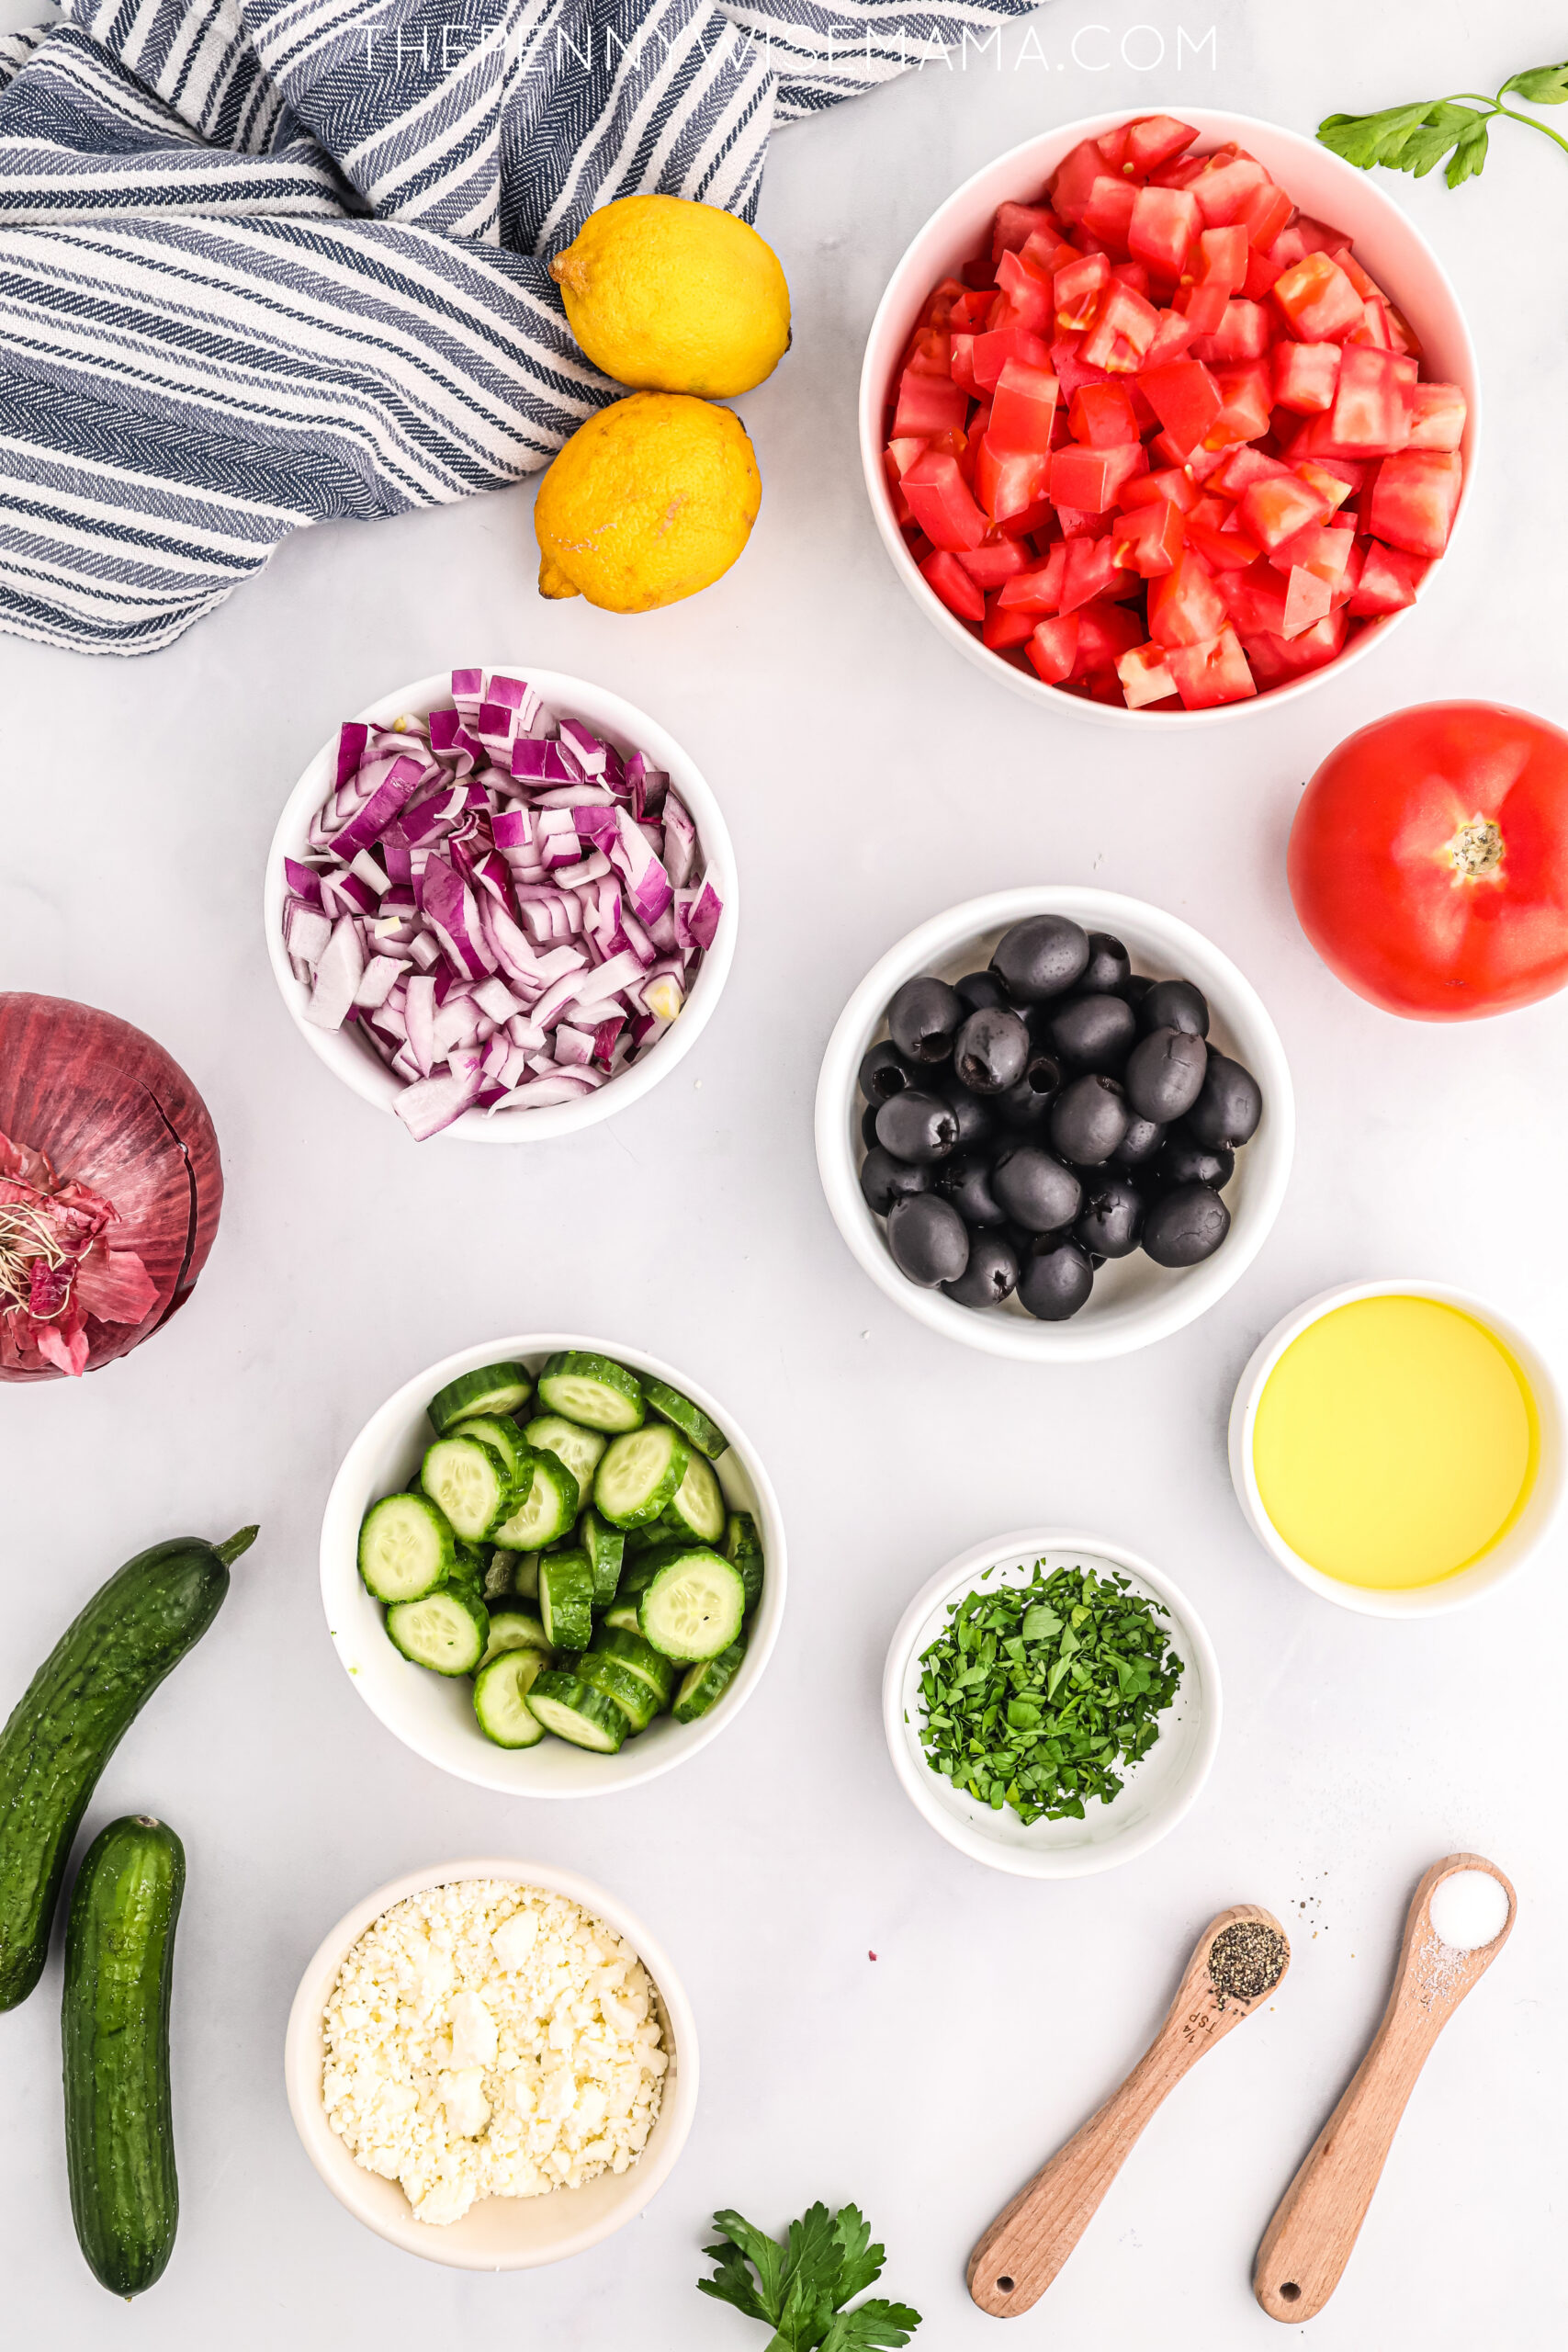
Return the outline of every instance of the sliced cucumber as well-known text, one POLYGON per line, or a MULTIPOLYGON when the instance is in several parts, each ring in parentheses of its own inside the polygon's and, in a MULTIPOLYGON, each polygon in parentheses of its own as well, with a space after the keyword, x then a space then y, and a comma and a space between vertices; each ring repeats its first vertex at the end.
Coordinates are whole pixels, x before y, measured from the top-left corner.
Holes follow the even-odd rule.
POLYGON ((479 1672, 494 1658, 507 1651, 522 1648, 532 1648, 548 1663, 552 1647, 538 1616, 530 1611, 510 1607, 490 1611, 487 1646, 479 1662, 479 1672))
POLYGON ((444 1433, 457 1422, 470 1416, 493 1414, 512 1416, 527 1401, 534 1385, 525 1366, 515 1363, 502 1363, 465 1374, 437 1392, 426 1410, 436 1433, 444 1433))
POLYGON ((472 1436, 494 1446, 506 1462, 517 1488, 517 1502, 525 1498, 532 1475, 532 1460, 517 1422, 503 1415, 468 1416, 442 1434, 452 1438, 472 1436))
POLYGON ((724 1546, 727 1555, 739 1570, 745 1586, 748 1613, 755 1607, 762 1589, 764 1566, 761 1541, 755 1518, 750 1512, 739 1511, 728 1514, 724 1546))
POLYGON ((591 1352, 565 1351, 550 1356, 538 1380, 538 1400, 551 1411, 594 1430, 616 1434, 641 1427, 647 1415, 642 1384, 635 1373, 614 1360, 591 1352))
POLYGON ((533 1476, 527 1497, 519 1509, 491 1531, 491 1541, 501 1548, 516 1552, 536 1552, 568 1533, 577 1517, 580 1497, 579 1483, 571 1472, 554 1453, 536 1453, 533 1458, 533 1476))
POLYGON ((599 1631, 611 1630, 626 1632, 640 1636, 638 1611, 635 1601, 626 1601, 618 1597, 615 1603, 604 1612, 599 1631))
POLYGON ((591 1639, 592 1628, 593 1573, 585 1552, 567 1550, 544 1555, 539 1561, 538 1580, 539 1614, 551 1648, 585 1648, 591 1639))
POLYGON ((677 1723, 691 1723, 707 1712, 728 1691, 745 1657, 745 1640, 735 1643, 715 1657, 692 1665, 683 1677, 671 1711, 677 1723))
POLYGON ((395 1604, 387 1611, 386 1630, 393 1644, 410 1662, 448 1677, 468 1675, 479 1666, 488 1641, 489 1618, 483 1604, 468 1589, 449 1586, 422 1599, 395 1604))
POLYGON ((595 1609, 604 1608, 615 1600, 624 1563, 626 1538, 621 1531, 610 1527, 592 1507, 583 1512, 578 1527, 579 1538, 593 1573, 595 1609))
POLYGON ((358 1543, 358 1571, 368 1591, 379 1601, 389 1603, 420 1599, 445 1583, 456 1559, 453 1530, 444 1512, 427 1496, 404 1493, 388 1497, 372 1505, 363 1521, 358 1543))
POLYGON ((547 1665, 545 1657, 531 1648, 520 1647, 505 1651, 481 1666, 474 1683, 473 1702, 479 1726, 489 1739, 502 1747, 518 1749, 536 1745, 545 1736, 545 1725, 527 1704, 527 1693, 547 1665))
POLYGON ((609 1441, 602 1433, 581 1427, 557 1414, 539 1417, 528 1424, 524 1435, 531 1447, 550 1453, 569 1469, 576 1480, 581 1496, 591 1492, 594 1473, 609 1441))
POLYGON ((602 1652, 590 1651, 581 1657, 577 1668, 578 1678, 588 1687, 613 1700, 625 1715, 629 1732, 641 1733, 659 1711, 659 1701, 651 1686, 613 1657, 602 1652))
POLYGON ((729 1443, 724 1433, 700 1408, 681 1393, 661 1381, 648 1378, 643 1384, 648 1404, 660 1417, 676 1428, 693 1447, 710 1460, 716 1460, 727 1451, 729 1443))
POLYGON ((678 1668, 646 1642, 636 1629, 611 1627, 606 1621, 595 1631, 590 1654, 607 1656, 647 1683, 659 1707, 668 1705, 673 1690, 678 1668))
POLYGON ((683 1437, 669 1423, 652 1423, 613 1441, 599 1465, 593 1494, 595 1508, 613 1524, 623 1529, 647 1525, 659 1517, 683 1481, 691 1454, 683 1437))
POLYGON ((638 1599, 640 1631, 652 1646, 668 1657, 685 1664, 715 1657, 735 1642, 741 1630, 745 1611, 744 1583, 737 1566, 707 1547, 693 1547, 656 1556, 649 1577, 638 1599))
POLYGON ((473 1544, 491 1534, 513 1510, 513 1480, 502 1453, 484 1441, 469 1438, 437 1439, 425 1453, 420 1473, 424 1491, 446 1514, 457 1534, 473 1544))
POLYGON ((719 1484, 708 1462, 698 1453, 690 1454, 684 1477, 661 1515, 663 1523, 670 1525, 677 1537, 716 1545, 725 1533, 726 1508, 719 1484))
POLYGON ((570 1674, 548 1668, 536 1678, 526 1694, 526 1704, 547 1729, 573 1744, 594 1752, 609 1754, 618 1751, 626 1735, 626 1717, 616 1702, 570 1674))

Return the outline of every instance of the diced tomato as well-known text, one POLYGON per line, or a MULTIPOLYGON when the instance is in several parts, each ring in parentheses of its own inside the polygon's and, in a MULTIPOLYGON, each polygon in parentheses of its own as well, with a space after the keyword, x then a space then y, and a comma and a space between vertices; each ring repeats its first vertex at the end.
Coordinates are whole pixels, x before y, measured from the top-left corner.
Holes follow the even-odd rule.
POLYGON ((1130 208, 1126 241, 1131 254, 1147 264, 1166 278, 1178 279, 1188 266, 1188 256, 1201 230, 1201 216, 1191 192, 1145 186, 1137 190, 1130 208))
POLYGON ((1262 633, 1250 637, 1242 632, 1245 652, 1258 684, 1266 686, 1281 684, 1332 662, 1342 650, 1348 632, 1347 607, 1340 606, 1293 640, 1286 640, 1281 635, 1262 633))
POLYGON ((1144 192, 1135 189, 1126 177, 1103 175, 1095 180, 1081 218, 1083 228, 1110 251, 1125 254, 1129 252, 1129 231, 1135 205, 1144 192))
POLYGON ((1148 176, 1152 184, 1170 187, 1181 188, 1190 187, 1204 171, 1207 159, 1183 154, 1150 172, 1148 176))
POLYGON ((1169 502, 1185 514, 1196 507, 1201 494, 1190 474, 1181 467, 1169 467, 1132 479, 1122 489, 1120 503, 1123 511, 1161 501, 1169 502))
POLYGON ((974 374, 974 346, 977 337, 972 333, 954 333, 952 337, 952 380, 962 387, 969 398, 980 398, 981 391, 974 374))
POLYGON ((1001 519, 997 527, 1000 535, 1020 539, 1033 539, 1037 546, 1042 536, 1049 539, 1052 527, 1057 518, 1047 494, 1017 514, 1001 519))
MULTIPOLYGON (((894 447, 891 444, 883 452, 883 462, 895 519, 900 527, 913 520, 912 513, 901 488, 901 475, 903 469, 896 456, 894 447)), ((924 443, 914 446, 923 448, 924 443)))
POLYGON ((1283 635, 1287 589, 1285 580, 1267 563, 1260 560, 1251 566, 1222 574, 1217 584, 1231 622, 1246 640, 1258 635, 1283 635))
POLYGON ((1028 658, 1042 679, 1048 684, 1061 684, 1073 674, 1081 623, 1079 614, 1041 621, 1031 633, 1026 648, 1028 658))
POLYGON ((1250 445, 1240 445, 1227 451, 1211 478, 1213 489, 1238 501, 1255 482, 1289 476, 1292 469, 1280 459, 1269 456, 1250 445))
POLYGON ((987 438, 997 451, 1049 453, 1052 444, 1052 431, 1058 395, 1057 379, 1048 371, 1017 360, 1008 360, 998 376, 987 438))
POLYGON ((1236 525, 1234 508, 1226 514, 1224 500, 1203 499, 1186 519, 1186 537, 1219 578, 1227 573, 1245 570, 1257 561, 1262 550, 1236 525))
POLYGON ((1357 584, 1349 599, 1349 611, 1356 615, 1382 615, 1400 610, 1415 602, 1416 592, 1429 567, 1427 561, 1374 540, 1369 543, 1357 584))
POLYGON ((1201 447, 1185 454, 1178 448, 1168 432, 1161 432, 1151 443, 1151 457, 1158 459, 1162 467, 1180 466, 1197 484, 1206 481, 1222 463, 1226 453, 1224 448, 1213 450, 1201 447))
POLYGON ((1126 128, 1124 163, 1135 172, 1147 175, 1183 153, 1200 135, 1194 128, 1168 115, 1157 114, 1134 120, 1126 128))
POLYGON ((1082 387, 1071 401, 1068 419, 1070 432, 1076 440, 1088 447, 1110 447, 1138 439, 1138 428, 1127 388, 1109 381, 1082 387))
POLYGON ((1390 546, 1414 555, 1433 558, 1442 554, 1447 545, 1462 487, 1462 460, 1457 451, 1406 450, 1382 459, 1371 494, 1370 523, 1371 534, 1390 546))
POLYGON ((1055 451, 1051 458, 1050 492, 1054 503, 1100 514, 1114 504, 1120 487, 1134 474, 1147 469, 1147 454, 1141 442, 1135 441, 1114 447, 1087 447, 1070 443, 1055 451))
POLYGON ((997 526, 1022 514, 1047 494, 1050 462, 1049 453, 1032 451, 1010 451, 998 447, 989 433, 977 445, 975 488, 977 498, 990 522, 997 526))
POLYGON ((1254 159, 1235 153, 1224 161, 1218 153, 1210 159, 1208 167, 1191 185, 1207 227, 1225 226, 1236 220, 1245 204, 1255 192, 1270 185, 1266 170, 1254 159))
POLYGON ((1282 273, 1285 264, 1276 259, 1273 249, 1267 253, 1253 250, 1249 254, 1247 275, 1241 290, 1248 300, 1261 300, 1269 293, 1282 273))
POLYGON ((1299 477, 1289 472, 1251 483, 1239 501, 1238 518, 1243 530, 1270 553, 1307 526, 1325 521, 1332 510, 1325 498, 1299 477))
POLYGON ((981 590, 953 552, 935 550, 919 565, 920 573, 943 604, 961 619, 977 626, 985 618, 985 600, 981 590))
POLYGON ((1065 333, 1081 332, 1089 327, 1097 315, 1104 290, 1111 282, 1111 262, 1102 253, 1081 256, 1056 271, 1053 281, 1057 326, 1065 333))
POLYGON ((917 522, 936 548, 953 552, 977 547, 986 537, 986 520, 963 478, 956 459, 950 452, 927 449, 902 476, 902 488, 917 522))
POLYGON ((993 298, 988 288, 983 291, 967 291, 953 304, 949 321, 950 331, 955 334, 964 333, 972 334, 983 328, 993 298))
POLYGON ((1073 616, 1078 622, 1077 650, 1072 673, 1075 678, 1091 677, 1100 673, 1112 673, 1121 655, 1144 640, 1144 631, 1139 618, 1117 604, 1098 600, 1082 607, 1073 616))
POLYGON ((1121 175, 1127 165, 1127 148, 1130 124, 1124 123, 1098 137, 1095 142, 1100 153, 1104 168, 1111 173, 1121 175))
POLYGON ((1235 216, 1235 222, 1246 229, 1250 248, 1267 252, 1290 222, 1296 209, 1289 196, 1276 185, 1267 181, 1248 195, 1235 216))
POLYGON ((1129 261, 1112 263, 1112 277, 1114 281, 1125 285, 1140 296, 1147 298, 1150 292, 1151 279, 1149 269, 1143 262, 1129 261))
POLYGON ((998 538, 986 541, 979 548, 961 551, 957 558, 970 576, 983 590, 992 591, 1028 571, 1031 560, 1028 549, 1019 541, 998 538))
POLYGON ((951 372, 950 337, 946 331, 926 328, 916 334, 906 356, 905 367, 908 372, 923 375, 948 376, 951 372))
POLYGON ((1416 382, 1414 390, 1409 447, 1424 449, 1456 450, 1460 447, 1467 418, 1467 404, 1462 390, 1452 384, 1416 382))
POLYGON ((965 288, 958 279, 950 277, 939 284, 929 299, 922 319, 922 326, 942 330, 949 324, 952 308, 964 294, 965 288))
POLYGON ((1319 252, 1308 254, 1276 280, 1271 293, 1297 337, 1303 342, 1343 342, 1351 330, 1362 322, 1362 300, 1348 276, 1328 254, 1319 252))
POLYGON ((1280 633, 1287 639, 1293 639, 1325 617, 1332 606, 1332 591, 1327 582, 1303 566, 1297 565, 1291 568, 1285 576, 1287 584, 1283 624, 1280 633))
POLYGON ((1280 340, 1273 348, 1273 393, 1275 403, 1299 414, 1325 413, 1333 408, 1340 368, 1341 347, 1335 343, 1301 343, 1280 340))
POLYGON ((1110 544, 1114 563, 1144 578, 1155 577, 1172 570, 1185 544, 1185 523, 1180 508, 1164 499, 1134 508, 1113 525, 1110 544))
POLYGON ((1325 583, 1336 597, 1344 582, 1355 542, 1355 532, 1348 526, 1330 527, 1322 524, 1309 525, 1273 549, 1270 558, 1273 567, 1285 574, 1295 569, 1307 570, 1325 583))
POLYGON ((1005 365, 1010 360, 1018 360, 1035 368, 1050 370, 1050 348, 1041 337, 1015 325, 982 334, 975 338, 972 364, 976 381, 984 392, 994 392, 1005 365))
POLYGON ((1379 300, 1363 300, 1362 309, 1363 315, 1362 323, 1352 330, 1346 339, 1347 345, 1368 345, 1386 350, 1394 349, 1393 337, 1387 307, 1379 300))
POLYGON ((1051 345, 1049 356, 1051 367, 1057 376, 1064 400, 1068 401, 1087 384, 1105 381, 1107 378, 1104 368, 1085 365, 1081 356, 1084 337, 1076 335, 1059 335, 1051 345))
POLYGON ((1029 610, 1001 610, 998 598, 988 600, 981 639, 989 650, 999 652, 1026 644, 1037 625, 1038 616, 1029 610))
POLYGON ((1303 213, 1299 213, 1288 231, 1283 233, 1296 241, 1292 259, 1316 252, 1336 255, 1350 247, 1352 241, 1343 231, 1303 213))
POLYGON ((1187 548, 1170 571, 1156 578, 1148 591, 1149 636, 1161 644, 1169 647, 1201 642, 1216 635, 1225 622, 1225 605, 1205 562, 1190 548, 1187 548))
POLYGON ((1263 305, 1244 300, 1229 300, 1215 332, 1191 345, 1192 356, 1205 362, 1228 364, 1262 359, 1270 348, 1270 320, 1263 305))
POLYGON ((1032 567, 1003 585, 998 594, 998 609, 1031 611, 1038 617, 1062 609, 1068 548, 1066 542, 1056 542, 1043 564, 1032 567))
POLYGON ((1111 527, 1111 513, 1079 509, 1064 505, 1053 505, 1053 512, 1058 528, 1063 538, 1102 536, 1111 527))
POLYGON ((1347 478, 1355 469, 1335 461, 1319 462, 1303 458, 1292 468, 1302 480, 1326 500, 1332 511, 1337 511, 1359 485, 1347 478))
POLYGON ((1212 707, 1255 695, 1258 690, 1245 651, 1235 631, 1227 626, 1210 640, 1168 650, 1167 663, 1185 709, 1212 707))
POLYGON ((1168 365, 1140 371, 1140 386, 1174 445, 1183 456, 1201 446, 1222 410, 1223 397, 1216 380, 1200 361, 1179 360, 1168 365))
POLYGON ((1201 230, 1197 251, 1189 263, 1194 287, 1220 288, 1228 298, 1236 294, 1244 285, 1247 265, 1248 250, 1245 230, 1237 226, 1201 230))
POLYGON ((1139 579, 1117 562, 1111 537, 1077 538, 1066 544, 1066 558, 1060 610, 1064 613, 1078 608, 1100 597, 1119 600, 1138 594, 1139 579))
POLYGON ((900 379, 897 403, 889 437, 894 440, 911 436, 931 439, 944 432, 963 428, 968 413, 968 397, 961 387, 946 377, 915 374, 906 370, 900 379))
POLYGON ((1221 410, 1204 436, 1207 446, 1215 449, 1261 437, 1270 430, 1271 371, 1266 364, 1252 362, 1237 366, 1219 367, 1213 371, 1213 380, 1221 395, 1221 410))
POLYGON ((1184 356, 1194 336, 1195 329, 1184 316, 1173 309, 1164 309, 1158 311, 1158 322, 1155 337, 1144 357, 1141 374, 1154 368, 1173 364, 1184 356))
POLYGON ((1343 350, 1330 430, 1337 448, 1350 455, 1390 455, 1406 447, 1410 435, 1416 368, 1415 360, 1376 347, 1347 344, 1343 350))
POLYGON ((1177 294, 1176 302, 1180 312, 1186 319, 1194 338, 1205 340, 1213 335, 1223 322, 1229 298, 1222 285, 1183 285, 1177 294))
POLYGON ((1073 150, 1057 171, 1049 186, 1053 209, 1062 219, 1077 222, 1081 220, 1096 179, 1104 175, 1105 158, 1094 141, 1085 141, 1073 150))
POLYGON ((1147 300, 1124 281, 1113 281, 1105 295, 1093 327, 1085 336, 1081 353, 1086 363, 1117 373, 1133 373, 1140 368, 1157 331, 1160 314, 1147 300))
POLYGON ((1036 232, 1057 232, 1056 215, 1048 207, 1005 201, 998 207, 993 224, 992 247, 993 263, 998 262, 1004 253, 1020 251, 1036 232))
POLYGON ((924 440, 915 437, 889 441, 886 454, 891 459, 899 479, 928 445, 924 440))
POLYGON ((911 556, 917 566, 931 552, 931 543, 915 524, 911 523, 904 527, 904 536, 911 556))
POLYGON ((1032 334, 1049 334, 1053 330, 1055 311, 1052 276, 1038 272, 1021 254, 1010 250, 1002 254, 997 269, 997 286, 1008 298, 1011 311, 1007 324, 1023 327, 1032 334))
POLYGON ((1116 668, 1127 707, 1134 709, 1175 696, 1177 688, 1168 667, 1165 650, 1151 642, 1129 650, 1118 658, 1116 668))

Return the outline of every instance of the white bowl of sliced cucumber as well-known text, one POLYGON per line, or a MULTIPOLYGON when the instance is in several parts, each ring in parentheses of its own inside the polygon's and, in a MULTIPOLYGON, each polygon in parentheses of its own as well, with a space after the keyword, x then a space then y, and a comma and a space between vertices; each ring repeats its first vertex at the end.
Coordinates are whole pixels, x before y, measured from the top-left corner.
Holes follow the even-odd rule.
POLYGON ((414 1376, 379 1408, 350 1447, 329 1496, 321 1534, 321 1588, 332 1639, 358 1694, 405 1746, 461 1779, 508 1793, 552 1797, 592 1796, 649 1780, 697 1751, 737 1713, 766 1667, 783 1613, 786 1558, 778 1506, 762 1464, 730 1416, 682 1373, 640 1351, 578 1334, 511 1336, 464 1351, 414 1376))

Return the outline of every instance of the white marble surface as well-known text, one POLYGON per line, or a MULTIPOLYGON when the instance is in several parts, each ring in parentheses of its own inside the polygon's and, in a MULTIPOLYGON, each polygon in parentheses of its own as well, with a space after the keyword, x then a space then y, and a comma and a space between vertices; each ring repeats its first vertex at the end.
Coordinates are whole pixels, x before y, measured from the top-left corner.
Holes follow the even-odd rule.
POLYGON ((775 2227, 817 2196, 858 2199, 891 2247, 887 2285, 925 2312, 928 2352, 991 2343, 962 2285, 978 2228, 1125 2069, 1212 1911, 1250 1897, 1294 1924, 1297 1961, 1277 2008, 1213 2056, 1157 2119, 1024 2340, 1246 2352, 1272 2340, 1247 2285, 1258 2233, 1380 2012, 1407 1893, 1427 1862, 1458 1846, 1493 1854, 1519 1886, 1518 1930, 1422 2081, 1344 2288, 1311 2333, 1323 2352, 1561 2342, 1562 1808, 1561 1552, 1472 1615, 1407 1627, 1318 1603, 1269 1566, 1234 1507, 1222 1447, 1229 1393, 1257 1336, 1326 1283, 1406 1270, 1477 1285, 1564 1354, 1562 1059, 1568 1001, 1455 1030, 1395 1023, 1340 989, 1293 925, 1280 860, 1299 784, 1338 737, 1384 709, 1452 690, 1568 715, 1562 669, 1564 159, 1524 130, 1503 138, 1479 187, 1385 183, 1437 241, 1473 321, 1491 407, 1486 486, 1450 576, 1391 647, 1297 708, 1145 748, 1016 701, 943 649, 892 575, 864 510, 852 428, 860 344, 886 274, 915 226, 960 175, 1045 122, 1111 106, 1217 102, 1293 124, 1502 76, 1562 51, 1561 11, 1540 0, 1495 7, 1068 0, 1036 21, 1048 68, 925 74, 778 140, 761 214, 795 289, 795 353, 744 408, 768 487, 751 551, 715 591, 661 616, 625 621, 536 598, 528 491, 394 525, 318 532, 170 651, 128 665, 0 642, 6 761, 0 982, 105 1003, 162 1038, 202 1084, 223 1140, 231 1194, 197 1301, 156 1344, 86 1385, 7 1391, 0 1409, 6 1574, 0 1690, 16 1692, 71 1612, 125 1555, 164 1534, 264 1521, 219 1624, 123 1743, 88 1818, 152 1806, 181 1829, 191 1866, 174 2018, 184 2220, 166 2280, 127 2312, 96 2288, 73 2244, 60 2145, 57 1958, 31 2003, 0 2020, 0 2258, 7 2342, 246 2352, 474 2340, 727 2352, 764 2339, 694 2291, 706 2213, 728 2203, 775 2227), (874 1293, 838 1241, 817 1187, 808 1114, 817 1059, 843 996, 886 944, 945 902, 1025 877, 1091 880, 1158 900, 1215 937, 1263 990, 1294 1062, 1303 1137, 1288 1204, 1258 1263, 1207 1319, 1152 1351, 1068 1377, 944 1347, 874 1293), (507 1153, 412 1147, 307 1056, 276 1000, 259 937, 260 865, 283 793, 334 719, 400 680, 494 654, 596 674, 661 716, 726 797, 749 902, 720 1014, 671 1086, 575 1145, 507 1153), (791 1607, 769 1676, 743 1717, 678 1776, 617 1799, 557 1806, 509 1803, 438 1776, 378 1728, 332 1657, 316 1590, 315 1530, 335 1462, 369 1409, 409 1372, 478 1336, 532 1324, 624 1332, 729 1398, 769 1461, 793 1534, 791 1607), (306 2164, 283 2102, 279 2049, 293 1984, 320 1935, 363 1893, 414 1864, 491 1849, 570 1861, 641 1910, 678 1960, 705 2035, 700 2120, 676 2177, 626 2234, 554 2272, 469 2279, 389 2251, 337 2208, 306 2164), (885 1642, 912 1590, 985 1532, 1048 1520, 1101 1527, 1165 1565, 1205 1613, 1226 1673, 1226 1733, 1206 1797, 1167 1844, 1123 1872, 1054 1888, 989 1874, 941 1844, 901 1797, 882 1747, 875 1695, 885 1642), (1217 35, 1180 73, 1074 65, 1069 38, 1090 24, 1217 35))

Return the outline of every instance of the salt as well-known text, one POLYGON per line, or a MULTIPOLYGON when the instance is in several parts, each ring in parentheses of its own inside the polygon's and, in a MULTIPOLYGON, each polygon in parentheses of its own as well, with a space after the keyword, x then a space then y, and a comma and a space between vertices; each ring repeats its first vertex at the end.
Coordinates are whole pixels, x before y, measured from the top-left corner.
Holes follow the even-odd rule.
POLYGON ((1509 1897, 1501 1882, 1487 1871, 1463 1870, 1444 1877, 1434 1890, 1429 1902, 1430 1925, 1439 1941, 1452 1951, 1469 1952, 1492 1943, 1508 1921, 1509 1897))

